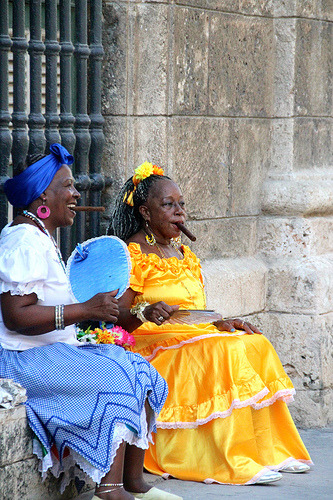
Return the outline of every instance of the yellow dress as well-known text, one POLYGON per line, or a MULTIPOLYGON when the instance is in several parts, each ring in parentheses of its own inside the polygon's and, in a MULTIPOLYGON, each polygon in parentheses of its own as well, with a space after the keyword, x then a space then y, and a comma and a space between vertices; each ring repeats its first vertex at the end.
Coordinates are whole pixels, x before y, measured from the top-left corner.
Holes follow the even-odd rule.
MULTIPOLYGON (((165 477, 172 476, 180 479, 228 484, 252 484, 268 469, 277 470, 293 458, 306 463, 312 463, 285 404, 293 399, 294 388, 270 342, 262 335, 249 335, 239 331, 233 333, 221 332, 211 324, 190 325, 178 324, 164 324, 159 327, 148 321, 132 333, 137 341, 134 349, 150 361, 169 384, 169 395, 158 418, 155 442, 146 452, 145 468, 151 472, 165 477)), ((156 254, 142 255, 139 244, 130 242, 129 247, 132 263, 130 286, 137 293, 135 303, 145 301, 152 303, 162 300, 171 305, 178 304, 181 309, 204 309, 206 305, 199 260, 187 246, 183 246, 184 259, 179 261, 176 257, 161 259, 156 254)))

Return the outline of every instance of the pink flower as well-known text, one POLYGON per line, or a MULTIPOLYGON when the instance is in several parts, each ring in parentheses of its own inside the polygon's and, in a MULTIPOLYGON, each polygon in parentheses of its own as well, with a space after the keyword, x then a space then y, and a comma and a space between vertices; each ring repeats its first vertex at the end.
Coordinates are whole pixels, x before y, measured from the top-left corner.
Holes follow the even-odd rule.
POLYGON ((89 329, 85 331, 79 331, 78 336, 78 340, 101 344, 115 344, 124 347, 135 346, 135 341, 134 337, 125 330, 119 326, 115 326, 111 329, 106 329, 103 325, 103 329, 97 328, 92 331, 89 329))

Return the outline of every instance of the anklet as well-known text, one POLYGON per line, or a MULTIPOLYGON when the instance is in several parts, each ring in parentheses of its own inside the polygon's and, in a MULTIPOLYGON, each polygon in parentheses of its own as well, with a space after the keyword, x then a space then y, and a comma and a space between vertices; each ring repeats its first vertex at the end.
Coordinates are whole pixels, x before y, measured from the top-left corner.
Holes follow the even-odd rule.
POLYGON ((101 487, 106 486, 123 486, 123 483, 101 483, 99 486, 101 487))
POLYGON ((115 488, 110 488, 112 489, 102 491, 98 491, 98 495, 106 493, 115 491, 122 488, 123 487, 123 483, 102 483, 98 486, 101 487, 113 486, 115 488))

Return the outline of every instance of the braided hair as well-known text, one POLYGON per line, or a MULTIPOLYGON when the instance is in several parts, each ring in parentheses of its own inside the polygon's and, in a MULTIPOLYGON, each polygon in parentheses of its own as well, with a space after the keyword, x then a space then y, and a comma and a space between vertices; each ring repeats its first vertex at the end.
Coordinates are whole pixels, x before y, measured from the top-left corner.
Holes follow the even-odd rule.
POLYGON ((141 229, 143 220, 138 208, 144 204, 147 200, 152 187, 159 181, 163 179, 171 180, 170 177, 153 174, 142 180, 136 187, 133 197, 133 206, 129 205, 123 200, 127 198, 129 192, 133 192, 134 188, 133 177, 127 180, 117 196, 114 210, 108 230, 108 235, 114 235, 125 241, 141 229))

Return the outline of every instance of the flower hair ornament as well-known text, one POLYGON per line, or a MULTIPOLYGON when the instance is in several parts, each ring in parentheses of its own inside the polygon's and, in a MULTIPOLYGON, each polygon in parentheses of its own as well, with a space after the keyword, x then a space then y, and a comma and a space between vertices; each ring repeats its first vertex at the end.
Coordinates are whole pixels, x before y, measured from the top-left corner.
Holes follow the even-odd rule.
POLYGON ((133 197, 138 184, 143 180, 153 175, 158 175, 163 176, 165 171, 161 168, 146 161, 135 169, 135 173, 132 179, 134 187, 126 192, 123 199, 123 202, 133 207, 134 205, 133 197))

